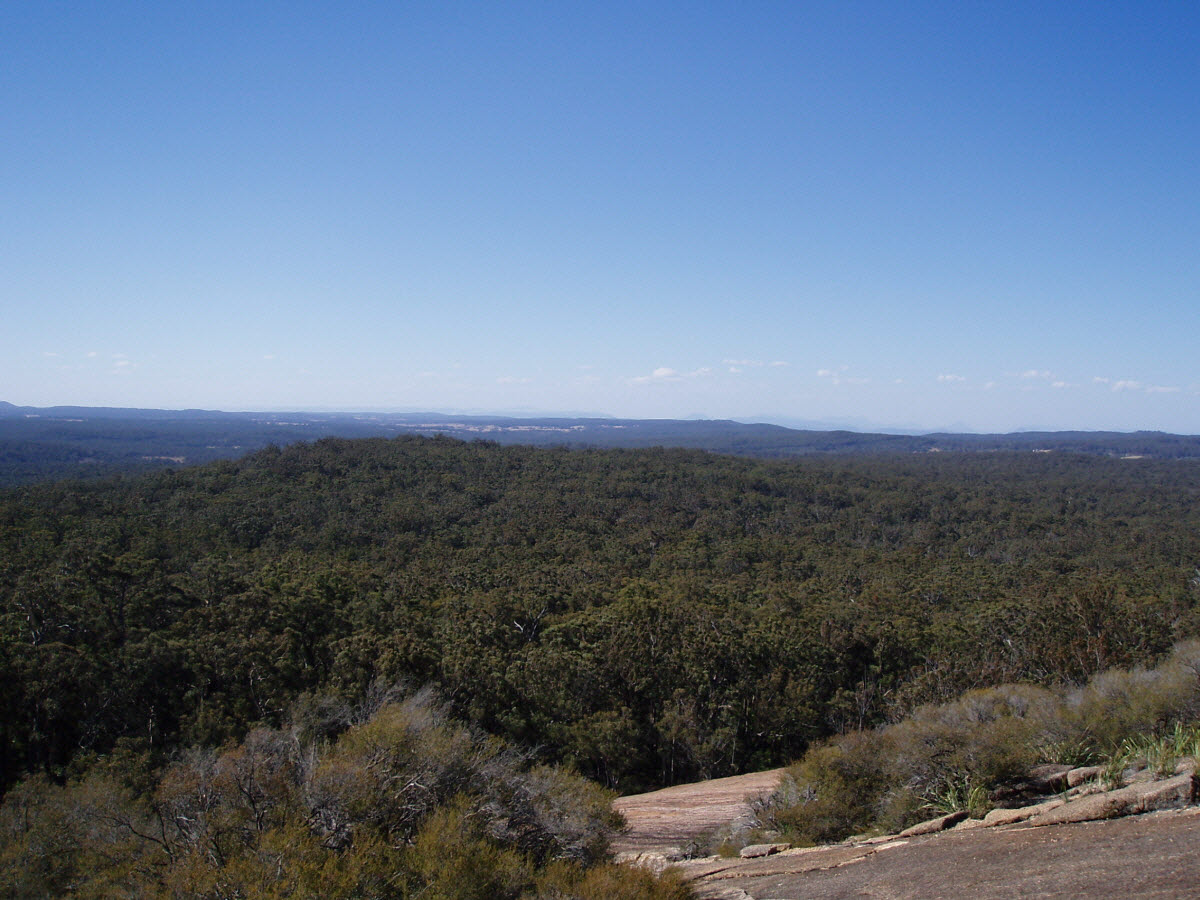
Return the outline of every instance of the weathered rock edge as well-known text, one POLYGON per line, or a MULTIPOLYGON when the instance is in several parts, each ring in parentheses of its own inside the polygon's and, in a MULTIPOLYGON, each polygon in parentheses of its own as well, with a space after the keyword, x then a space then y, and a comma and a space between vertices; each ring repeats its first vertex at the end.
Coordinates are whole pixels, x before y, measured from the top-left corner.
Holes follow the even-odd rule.
MULTIPOLYGON (((908 838, 973 828, 1030 828, 1083 823, 1193 806, 1200 804, 1200 777, 1196 773, 1196 762, 1190 759, 1175 776, 1160 780, 1146 780, 1107 791, 1097 779, 1102 773, 1096 766, 1054 773, 1055 786, 1070 786, 1059 796, 1019 808, 991 810, 983 819, 968 819, 965 812, 950 813, 915 825, 897 834, 853 839, 838 844, 802 849, 783 849, 771 854, 773 873, 802 873, 815 870, 840 868, 887 849, 908 844, 908 838)), ((677 861, 677 868, 695 884, 699 897, 714 900, 731 900, 749 897, 745 892, 725 882, 759 874, 765 859, 758 854, 753 858, 723 859, 715 857, 677 861)), ((1151 778, 1147 772, 1138 777, 1151 778)))

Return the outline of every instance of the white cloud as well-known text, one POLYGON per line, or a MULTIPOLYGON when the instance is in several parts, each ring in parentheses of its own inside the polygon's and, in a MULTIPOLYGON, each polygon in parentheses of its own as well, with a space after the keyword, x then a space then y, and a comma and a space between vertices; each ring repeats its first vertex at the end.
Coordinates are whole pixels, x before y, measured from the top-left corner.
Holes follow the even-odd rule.
POLYGON ((1057 389, 1063 389, 1075 386, 1065 381, 1054 381, 1051 386, 1057 389))
POLYGON ((840 385, 844 384, 859 385, 870 383, 871 379, 863 376, 847 376, 845 374, 850 366, 842 365, 837 369, 823 368, 816 371, 816 375, 821 378, 829 379, 833 385, 840 385))
POLYGON ((1169 386, 1149 384, 1135 379, 1113 379, 1097 376, 1092 379, 1095 384, 1109 385, 1112 392, 1141 392, 1153 394, 1182 392, 1182 388, 1175 386, 1169 386))
POLYGON ((936 380, 941 383, 957 383, 966 381, 965 377, 955 374, 939 374, 936 380))
POLYGON ((527 384, 532 383, 533 379, 529 377, 507 376, 501 376, 496 379, 497 384, 527 384))
POLYGON ((785 367, 791 365, 788 362, 779 360, 769 362, 753 359, 743 359, 727 358, 722 361, 725 365, 730 367, 739 371, 746 368, 785 367))
POLYGON ((680 381, 684 379, 701 377, 709 375, 713 371, 711 367, 703 367, 684 373, 670 367, 658 367, 649 375, 636 376, 629 379, 631 384, 644 384, 658 382, 669 382, 680 381))
POLYGON ((651 374, 636 376, 628 380, 634 384, 644 384, 672 380, 678 380, 680 377, 676 370, 668 367, 658 367, 651 374))
POLYGON ((1045 370, 1030 369, 1025 371, 1020 374, 1020 377, 1028 379, 1049 379, 1053 377, 1052 372, 1045 370))

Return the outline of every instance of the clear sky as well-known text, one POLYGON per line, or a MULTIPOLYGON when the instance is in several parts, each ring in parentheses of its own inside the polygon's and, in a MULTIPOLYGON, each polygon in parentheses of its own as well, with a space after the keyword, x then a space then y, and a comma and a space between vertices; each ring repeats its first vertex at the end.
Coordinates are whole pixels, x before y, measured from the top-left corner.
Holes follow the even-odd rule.
POLYGON ((9 0, 0 12, 0 398, 21 405, 519 411, 848 423, 861 427, 998 431, 1039 428, 1200 430, 1200 2, 618 2, 48 2, 9 0))

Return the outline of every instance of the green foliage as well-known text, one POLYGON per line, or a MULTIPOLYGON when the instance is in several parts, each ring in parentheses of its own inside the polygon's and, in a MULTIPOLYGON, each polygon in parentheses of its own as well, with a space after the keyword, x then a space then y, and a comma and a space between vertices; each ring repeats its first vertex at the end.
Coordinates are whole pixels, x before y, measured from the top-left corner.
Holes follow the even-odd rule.
POLYGON ((529 859, 516 851, 499 846, 487 837, 484 826, 468 799, 462 798, 440 808, 429 817, 405 855, 405 864, 410 871, 415 894, 437 900, 516 900, 532 880, 533 868, 529 859))
POLYGON ((561 864, 552 864, 539 876, 534 897, 538 900, 628 900, 689 900, 693 895, 683 878, 676 872, 669 869, 660 876, 655 876, 643 868, 611 864, 598 865, 585 870, 561 864))
POLYGON ((1200 761, 1200 722, 1188 725, 1176 720, 1170 729, 1160 734, 1138 734, 1126 738, 1106 762, 1103 780, 1111 786, 1119 786, 1125 782, 1126 773, 1149 770, 1158 777, 1172 776, 1182 760, 1200 761))
POLYGON ((1051 715, 1052 697, 1042 689, 1017 686, 972 691, 952 703, 919 708, 911 717, 885 728, 852 732, 811 749, 789 772, 791 787, 775 796, 769 805, 766 816, 770 824, 809 842, 828 842, 871 829, 896 830, 935 813, 964 809, 979 816, 990 808, 986 791, 992 786, 1019 776, 1037 759, 1031 745, 1051 715))
POLYGON ((1180 759, 1200 752, 1200 726, 1194 724, 1200 698, 1200 644, 1190 641, 1179 646, 1155 669, 1114 669, 1097 674, 1083 687, 1054 691, 1026 685, 1007 685, 970 692, 949 703, 922 707, 901 721, 875 729, 851 732, 813 746, 788 772, 781 786, 758 813, 762 822, 802 841, 830 842, 873 829, 894 831, 935 814, 964 810, 976 818, 987 812, 998 789, 1020 782, 1038 762, 1075 763, 1107 759, 1106 782, 1120 785, 1127 770, 1148 768, 1161 775, 1172 773, 1180 759), (1113 748, 1106 754, 1094 749, 1098 745, 1113 748))
MULTIPOLYGON (((221 749, 191 748, 147 778, 138 792, 106 773, 108 761, 100 761, 88 776, 59 786, 37 777, 15 787, 0 806, 0 893, 16 896, 278 898, 466 898, 593 897, 606 886, 629 885, 629 897, 682 898, 690 896, 677 881, 614 869, 606 862, 608 841, 622 821, 612 812, 612 794, 568 771, 528 763, 526 755, 451 719, 427 691, 399 699, 383 690, 335 737, 313 736, 301 725, 284 730, 257 728, 242 742, 221 749)), ((299 711, 302 718, 326 704, 310 701, 299 711)))
POLYGON ((1101 753, 1085 736, 1076 738, 1048 739, 1039 744, 1036 749, 1038 760, 1043 763, 1053 763, 1069 765, 1076 767, 1093 765, 1103 758, 1101 753))
POLYGON ((952 703, 918 709, 912 717, 886 729, 894 770, 904 778, 905 787, 916 792, 931 808, 948 810, 967 809, 975 813, 987 812, 986 791, 995 785, 1021 777, 1037 760, 1036 747, 1056 715, 1056 699, 1046 690, 1030 686, 1007 685, 970 692, 952 703))
POLYGON ((851 732, 836 740, 816 745, 789 771, 767 810, 767 821, 770 826, 804 843, 824 843, 865 831, 874 824, 876 809, 889 787, 887 749, 870 732, 851 732))
POLYGON ((1200 642, 1190 641, 1179 644, 1161 664, 1153 668, 1115 669, 1097 674, 1084 687, 1067 693, 1062 726, 1071 734, 1080 735, 1107 756, 1117 752, 1123 742, 1132 736, 1161 733, 1171 722, 1200 720, 1200 642))
POLYGON ((964 776, 960 781, 947 781, 940 789, 933 792, 931 797, 923 806, 935 814, 946 814, 963 811, 967 812, 971 818, 981 818, 992 808, 987 789, 981 785, 972 785, 970 776, 964 776))
POLYGON ((107 777, 96 774, 61 788, 37 777, 14 788, 0 806, 0 895, 21 897, 70 896, 93 898, 138 896, 136 885, 156 876, 164 860, 153 835, 154 821, 149 805, 107 777))
MULTIPOLYGON (((977 687, 1011 682, 1080 683, 1103 668, 1152 664, 1176 641, 1199 633, 1200 466, 1191 461, 1123 460, 1063 455, 950 454, 764 462, 676 450, 578 451, 404 438, 298 444, 230 461, 109 481, 46 484, 0 493, 0 789, 35 771, 62 782, 123 740, 160 756, 182 747, 241 741, 254 727, 280 728, 301 696, 361 697, 375 683, 435 684, 460 718, 623 792, 765 767, 797 758, 814 739, 899 718, 977 687)), ((1100 717, 1094 720, 1098 750, 1113 750, 1100 717)), ((336 735, 354 717, 320 725, 336 735)))
POLYGON ((575 451, 405 438, 300 444, 194 468, 103 481, 48 483, 0 493, 0 770, 5 890, 25 895, 397 896, 451 882, 454 863, 418 854, 452 833, 495 865, 478 890, 590 897, 612 878, 638 897, 638 877, 601 864, 614 823, 603 789, 635 790, 781 764, 804 754, 770 815, 809 841, 907 823, 937 808, 983 809, 982 792, 1040 758, 1105 758, 1135 734, 1163 736, 1173 723, 1200 719, 1200 644, 1170 646, 1200 633, 1200 466, 1193 461, 1124 460, 1056 454, 950 454, 764 462, 685 451, 575 451), (433 685, 446 703, 384 688, 397 683, 433 685))

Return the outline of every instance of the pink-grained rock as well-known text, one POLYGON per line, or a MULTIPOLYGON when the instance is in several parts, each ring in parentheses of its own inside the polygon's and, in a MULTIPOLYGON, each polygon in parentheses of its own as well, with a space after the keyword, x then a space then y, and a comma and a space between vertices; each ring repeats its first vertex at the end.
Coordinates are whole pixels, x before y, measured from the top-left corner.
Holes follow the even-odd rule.
POLYGON ((792 846, 788 843, 769 843, 765 844, 749 845, 741 849, 739 854, 741 858, 746 859, 763 857, 773 855, 789 849, 792 846))
POLYGON ((1104 768, 1100 766, 1086 766, 1072 769, 1066 774, 1067 784, 1069 788, 1073 788, 1098 777, 1103 773, 1104 768))
POLYGON ((952 827, 968 817, 968 813, 964 811, 958 811, 919 823, 899 832, 899 837, 908 837, 939 832, 952 827))
POLYGON ((1064 805, 1066 801, 1057 798, 1040 804, 1016 809, 994 809, 987 813, 982 820, 982 825, 986 827, 992 827, 1024 821, 1045 813, 1064 805))
POLYGON ((1195 802, 1200 795, 1200 781, 1194 774, 1186 773, 1165 780, 1140 783, 1109 792, 1094 794, 1072 801, 1029 820, 1031 825, 1040 826, 1071 823, 1113 818, 1182 806, 1195 802))

